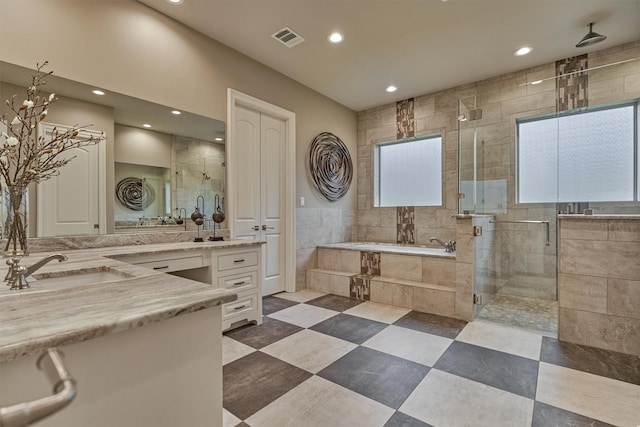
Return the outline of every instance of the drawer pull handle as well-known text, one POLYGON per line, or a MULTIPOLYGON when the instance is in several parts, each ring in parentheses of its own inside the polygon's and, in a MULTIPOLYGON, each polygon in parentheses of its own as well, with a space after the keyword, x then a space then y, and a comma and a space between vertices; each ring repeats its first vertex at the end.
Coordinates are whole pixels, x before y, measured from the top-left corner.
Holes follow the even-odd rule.
POLYGON ((170 266, 166 265, 164 266, 153 267, 154 270, 158 270, 170 268, 168 267, 170 266))
POLYGON ((240 305, 242 306, 238 306, 234 307, 234 310, 238 310, 242 309, 246 307, 246 305, 240 305))
POLYGON ((233 283, 233 286, 238 286, 242 285, 246 283, 246 281, 239 281, 241 282, 237 282, 233 283))
POLYGON ((240 263, 245 261, 245 259, 241 259, 237 260, 234 260, 234 263, 240 263))

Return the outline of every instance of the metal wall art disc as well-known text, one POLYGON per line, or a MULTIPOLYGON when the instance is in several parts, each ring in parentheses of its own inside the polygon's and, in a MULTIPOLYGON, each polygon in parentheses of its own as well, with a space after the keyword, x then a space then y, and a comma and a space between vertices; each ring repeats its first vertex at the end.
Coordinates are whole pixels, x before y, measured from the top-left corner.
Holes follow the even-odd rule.
POLYGON ((116 196, 119 202, 128 209, 136 211, 141 211, 151 205, 155 199, 155 189, 143 179, 132 177, 127 177, 118 182, 116 189, 116 196))
POLYGON ((324 132, 317 135, 313 140, 310 147, 309 162, 310 173, 314 182, 315 186, 325 198, 331 201, 336 201, 343 197, 348 190, 352 180, 353 168, 351 158, 348 150, 344 143, 335 135, 329 132, 324 132))

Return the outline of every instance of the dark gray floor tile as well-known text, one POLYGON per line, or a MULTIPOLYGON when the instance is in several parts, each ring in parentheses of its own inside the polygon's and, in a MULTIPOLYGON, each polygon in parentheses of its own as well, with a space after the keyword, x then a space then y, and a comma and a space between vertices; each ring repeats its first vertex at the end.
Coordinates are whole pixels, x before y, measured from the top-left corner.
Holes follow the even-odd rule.
POLYGON ((246 419, 313 375, 308 372, 261 352, 255 352, 228 364, 223 367, 223 407, 242 420, 246 419))
POLYGON ((396 411, 392 417, 387 422, 383 427, 434 427, 429 424, 423 422, 410 416, 398 411, 396 411))
POLYGON ((263 323, 260 325, 247 325, 224 333, 228 336, 246 345, 259 349, 271 344, 297 332, 304 328, 274 319, 267 317, 263 317, 263 323))
POLYGON ((534 410, 532 423, 532 427, 555 427, 559 426, 566 427, 612 427, 612 425, 561 409, 535 401, 534 410))
POLYGON ((635 384, 640 386, 640 357, 581 345, 558 341, 557 339, 547 337, 543 337, 542 344, 541 361, 606 377, 635 384))
POLYGON ((252 427, 250 426, 246 423, 244 422, 242 422, 238 424, 234 427, 252 427))
POLYGON ((285 299, 272 296, 267 296, 262 299, 263 315, 268 315, 286 308, 299 304, 298 302, 292 301, 285 299))
POLYGON ((479 382, 513 393, 532 399, 535 398, 538 370, 538 362, 533 360, 461 342, 454 341, 436 363, 434 368, 456 375, 479 382))
POLYGON ((313 326, 309 329, 329 335, 358 344, 361 344, 387 327, 388 325, 383 323, 341 313, 333 317, 317 324, 313 326))
POLYGON ((361 301, 342 296, 329 294, 306 302, 308 304, 336 311, 342 312, 362 303, 364 301, 361 301))
POLYGON ((394 323, 394 325, 408 328, 419 331, 441 336, 446 338, 455 339, 467 323, 467 322, 457 319, 431 314, 414 311, 412 311, 394 323))
POLYGON ((430 368, 419 364, 374 350, 363 347, 358 347, 324 369, 317 374, 319 376, 393 408, 398 409, 415 388, 426 375, 430 368))

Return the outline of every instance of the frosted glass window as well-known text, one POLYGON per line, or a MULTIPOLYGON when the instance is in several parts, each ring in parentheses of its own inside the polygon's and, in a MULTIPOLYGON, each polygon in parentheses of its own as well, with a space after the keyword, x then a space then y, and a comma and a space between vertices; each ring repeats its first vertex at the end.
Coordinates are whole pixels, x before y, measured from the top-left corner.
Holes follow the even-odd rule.
POLYGON ((375 147, 374 194, 374 205, 379 207, 392 206, 442 206, 442 140, 439 135, 422 139, 404 142, 380 144, 375 147))
POLYGON ((635 200, 635 172, 637 160, 634 154, 636 145, 635 137, 636 109, 634 105, 605 109, 558 117, 518 123, 518 202, 523 203, 554 202, 588 202, 631 201, 635 200))

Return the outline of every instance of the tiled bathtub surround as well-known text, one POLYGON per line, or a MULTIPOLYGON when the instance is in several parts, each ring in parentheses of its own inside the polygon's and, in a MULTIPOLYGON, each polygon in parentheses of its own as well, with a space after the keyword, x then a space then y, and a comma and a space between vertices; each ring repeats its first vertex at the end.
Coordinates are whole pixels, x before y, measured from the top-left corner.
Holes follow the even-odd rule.
MULTIPOLYGON (((460 304, 467 305, 468 309, 458 311, 456 305, 456 258, 440 249, 429 249, 433 255, 415 253, 422 248, 407 246, 407 253, 402 253, 402 246, 389 245, 389 252, 381 247, 380 252, 359 251, 361 244, 353 244, 351 248, 346 244, 330 245, 318 248, 318 268, 307 271, 307 288, 312 290, 418 310, 424 312, 470 320, 471 297, 460 300, 460 304), (371 263, 370 259, 375 256, 375 262, 371 263)), ((468 295, 467 288, 472 282, 467 282, 460 287, 468 295)))
POLYGON ((559 326, 558 337, 562 340, 640 356, 640 216, 603 216, 561 215, 559 219, 560 225, 559 258, 559 326))

